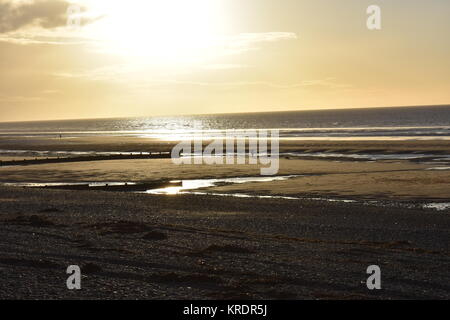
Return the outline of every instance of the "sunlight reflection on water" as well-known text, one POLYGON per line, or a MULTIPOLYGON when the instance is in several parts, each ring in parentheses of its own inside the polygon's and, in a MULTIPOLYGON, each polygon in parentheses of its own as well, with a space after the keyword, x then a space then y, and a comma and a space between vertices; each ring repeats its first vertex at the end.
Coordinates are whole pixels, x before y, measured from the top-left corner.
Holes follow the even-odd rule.
POLYGON ((262 182, 281 181, 300 176, 301 175, 292 175, 290 176, 266 177, 240 177, 234 178, 212 179, 173 181, 171 182, 182 182, 182 186, 176 187, 169 187, 165 188, 148 190, 146 193, 151 194, 159 194, 174 195, 182 193, 189 190, 195 190, 203 188, 213 187, 222 184, 239 184, 253 182, 262 182))

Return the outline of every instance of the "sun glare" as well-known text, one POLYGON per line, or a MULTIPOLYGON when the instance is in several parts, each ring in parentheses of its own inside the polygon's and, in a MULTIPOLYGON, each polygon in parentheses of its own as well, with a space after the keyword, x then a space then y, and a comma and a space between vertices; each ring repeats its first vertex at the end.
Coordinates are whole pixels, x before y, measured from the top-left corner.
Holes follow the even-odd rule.
POLYGON ((214 44, 223 24, 220 4, 221 0, 148 0, 110 1, 98 0, 89 3, 92 10, 102 17, 99 21, 88 28, 89 35, 102 42, 102 50, 112 53, 130 56, 169 60, 184 59, 200 59, 206 55, 209 48, 214 44))

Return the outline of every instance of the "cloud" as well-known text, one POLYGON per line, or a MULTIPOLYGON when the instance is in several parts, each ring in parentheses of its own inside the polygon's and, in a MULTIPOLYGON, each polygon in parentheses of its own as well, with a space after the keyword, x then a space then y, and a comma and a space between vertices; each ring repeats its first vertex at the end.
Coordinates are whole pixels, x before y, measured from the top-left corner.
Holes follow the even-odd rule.
POLYGON ((349 88, 353 86, 349 84, 343 84, 336 82, 331 78, 321 80, 307 80, 296 83, 281 83, 266 81, 245 81, 223 82, 200 82, 190 81, 162 80, 158 81, 158 80, 147 81, 143 86, 148 85, 148 86, 169 85, 182 85, 224 87, 233 87, 252 86, 256 86, 267 87, 275 89, 293 89, 297 88, 318 87, 324 87, 332 89, 340 89, 349 88))
MULTIPOLYGON (((70 0, 0 0, 0 43, 5 42, 20 45, 83 45, 95 42, 94 40, 83 36, 79 33, 80 28, 75 28, 68 26, 68 18, 71 13, 70 9, 73 4, 70 0)), ((103 16, 96 15, 91 15, 88 11, 87 7, 77 5, 77 19, 79 18, 80 27, 91 24, 103 18, 103 16)))
MULTIPOLYGON (((134 68, 127 65, 113 65, 83 72, 75 73, 68 72, 52 73, 53 76, 61 78, 83 79, 91 81, 107 81, 120 82, 137 87, 146 88, 162 86, 189 86, 212 87, 222 87, 226 88, 235 87, 267 87, 273 89, 319 88, 319 87, 338 90, 351 89, 353 85, 346 83, 342 83, 331 77, 325 79, 309 80, 305 80, 293 83, 282 83, 267 81, 232 81, 228 82, 200 81, 183 81, 165 78, 154 77, 153 79, 140 79, 136 82, 131 80, 134 76, 143 71, 136 67, 134 68)), ((230 68, 245 68, 250 66, 232 65, 218 65, 217 71, 230 68)))
POLYGON ((83 38, 64 37, 60 36, 61 37, 55 37, 43 36, 28 34, 15 34, 11 36, 0 36, 0 42, 6 42, 19 45, 34 45, 32 44, 41 45, 80 45, 92 43, 93 42, 83 38))
POLYGON ((202 68, 209 70, 223 70, 236 69, 247 68, 250 66, 238 64, 210 64, 205 66, 202 68))
POLYGON ((265 33, 242 33, 235 39, 245 43, 260 42, 270 42, 282 40, 294 40, 298 38, 296 33, 288 32, 267 32, 265 33))
POLYGON ((42 99, 42 97, 32 96, 23 96, 5 95, 0 93, 0 102, 5 103, 26 103, 30 102, 41 101, 42 99))
MULTIPOLYGON (((68 0, 32 0, 28 1, 0 0, 0 34, 5 33, 9 33, 19 31, 27 27, 39 27, 43 29, 52 29, 65 26, 67 25, 68 17, 68 11, 72 3, 68 0)), ((80 23, 83 25, 91 23, 101 18, 102 17, 92 17, 80 16, 81 19, 80 23)), ((85 12, 86 8, 79 6, 80 12, 85 12)))
POLYGON ((223 45, 227 54, 239 54, 243 52, 256 49, 255 45, 259 43, 276 42, 278 41, 295 40, 299 39, 296 33, 288 32, 263 32, 261 33, 242 33, 236 36, 229 37, 223 40, 223 45))
POLYGON ((18 30, 24 27, 35 24, 46 29, 57 27, 66 24, 67 19, 66 15, 69 3, 63 0, 36 0, 32 2, 17 2, 0 0, 0 33, 6 33, 18 30))

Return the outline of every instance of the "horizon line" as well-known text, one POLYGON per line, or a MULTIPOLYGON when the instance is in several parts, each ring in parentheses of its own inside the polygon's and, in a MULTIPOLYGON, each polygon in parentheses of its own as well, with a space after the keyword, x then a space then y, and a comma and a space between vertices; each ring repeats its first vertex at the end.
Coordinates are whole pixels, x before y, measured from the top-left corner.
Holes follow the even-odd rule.
POLYGON ((235 112, 200 113, 193 114, 183 113, 178 114, 156 115, 127 116, 103 117, 95 117, 91 118, 87 117, 79 118, 66 118, 48 119, 26 120, 23 121, 19 120, 14 120, 0 121, 0 124, 11 123, 22 123, 45 122, 70 121, 95 120, 108 120, 132 118, 158 118, 184 116, 189 116, 220 115, 256 114, 280 113, 299 112, 321 112, 341 110, 356 110, 379 109, 404 108, 411 108, 415 107, 419 108, 424 107, 443 107, 450 106, 450 103, 446 104, 428 105, 412 105, 390 106, 366 107, 346 107, 334 108, 316 109, 312 108, 304 109, 293 109, 274 111, 235 112))

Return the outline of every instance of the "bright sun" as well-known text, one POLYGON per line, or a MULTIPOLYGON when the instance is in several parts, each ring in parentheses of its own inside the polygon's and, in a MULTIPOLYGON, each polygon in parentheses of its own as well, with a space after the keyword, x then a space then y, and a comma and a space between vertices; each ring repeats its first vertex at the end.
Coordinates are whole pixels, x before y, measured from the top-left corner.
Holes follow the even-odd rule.
POLYGON ((186 59, 201 59, 214 44, 223 26, 223 14, 221 14, 221 0, 132 0, 124 1, 97 0, 89 2, 90 10, 103 17, 98 22, 91 25, 88 29, 90 36, 101 41, 104 51, 130 56, 169 60, 186 59))

